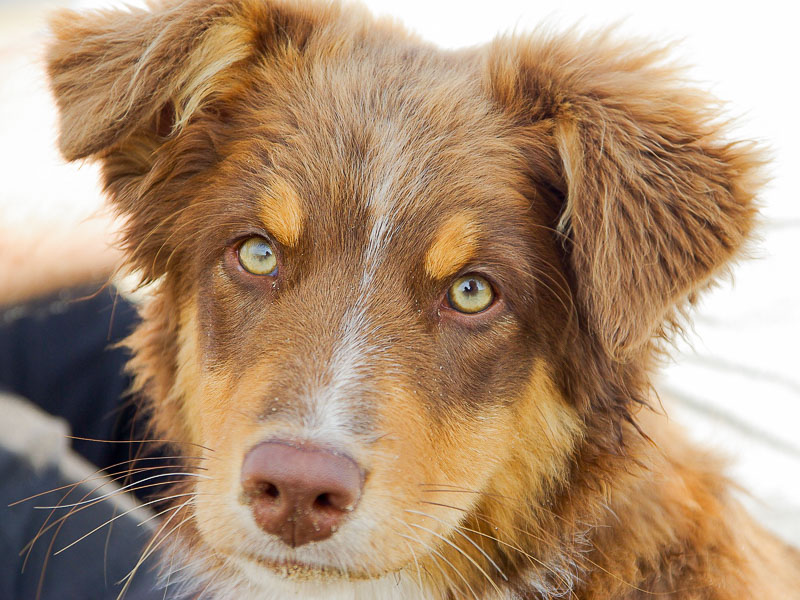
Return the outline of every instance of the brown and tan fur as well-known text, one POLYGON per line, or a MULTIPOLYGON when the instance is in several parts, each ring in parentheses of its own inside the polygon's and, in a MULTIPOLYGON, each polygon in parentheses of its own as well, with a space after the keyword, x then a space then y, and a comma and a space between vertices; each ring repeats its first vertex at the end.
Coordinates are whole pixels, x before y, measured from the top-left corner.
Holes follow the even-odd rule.
POLYGON ((155 288, 130 343, 137 386, 151 412, 154 432, 190 455, 201 449, 205 478, 184 485, 194 500, 177 508, 161 535, 173 540, 173 559, 186 561, 182 586, 221 598, 426 598, 727 599, 800 597, 800 557, 761 529, 739 507, 716 459, 693 447, 655 410, 650 372, 693 300, 741 251, 754 226, 762 157, 752 145, 727 141, 714 100, 685 84, 662 50, 640 42, 619 43, 611 33, 511 36, 465 51, 441 51, 355 6, 278 0, 187 0, 139 10, 57 15, 48 61, 53 90, 61 113, 61 150, 68 159, 100 159, 108 195, 127 222, 125 245, 130 266, 155 288), (256 442, 275 437, 331 444, 346 450, 367 472, 363 500, 332 539, 291 549, 255 527, 240 492, 239 473, 244 455, 256 442), (444 295, 455 276, 477 272, 490 279, 499 299, 486 311, 469 317, 449 308, 444 295), (236 265, 236 243, 251 234, 272 238, 280 260, 277 278, 251 277, 236 265))

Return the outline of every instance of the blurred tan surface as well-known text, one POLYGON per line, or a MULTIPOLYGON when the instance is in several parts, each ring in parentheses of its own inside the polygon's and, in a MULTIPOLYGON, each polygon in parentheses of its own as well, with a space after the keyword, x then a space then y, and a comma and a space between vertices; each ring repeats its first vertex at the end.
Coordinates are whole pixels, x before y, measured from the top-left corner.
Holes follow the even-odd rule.
POLYGON ((0 5, 0 153, 3 177, 0 189, 0 303, 9 303, 52 291, 75 281, 102 279, 114 268, 120 256, 110 245, 115 227, 103 204, 98 184, 97 169, 91 165, 66 165, 56 150, 56 116, 41 67, 41 51, 45 28, 44 14, 49 4, 37 2, 9 2, 0 5))

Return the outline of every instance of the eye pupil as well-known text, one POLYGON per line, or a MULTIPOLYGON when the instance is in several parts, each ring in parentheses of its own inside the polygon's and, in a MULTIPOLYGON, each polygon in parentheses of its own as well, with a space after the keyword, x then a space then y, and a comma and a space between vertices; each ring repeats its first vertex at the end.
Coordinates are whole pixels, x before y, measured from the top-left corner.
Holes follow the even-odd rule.
POLYGON ((462 287, 463 292, 469 295, 475 295, 479 290, 481 286, 479 282, 474 279, 469 279, 462 287))
POLYGON ((253 249, 253 253, 258 259, 262 260, 272 255, 270 248, 266 244, 261 243, 257 247, 253 249))

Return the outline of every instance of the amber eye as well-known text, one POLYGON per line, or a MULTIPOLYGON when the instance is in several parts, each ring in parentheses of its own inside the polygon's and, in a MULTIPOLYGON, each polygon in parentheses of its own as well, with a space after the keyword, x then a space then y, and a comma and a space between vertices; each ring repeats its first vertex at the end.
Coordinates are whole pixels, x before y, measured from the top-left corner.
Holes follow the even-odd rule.
POLYGON ((261 237, 255 236, 245 240, 238 249, 238 256, 239 262, 244 269, 250 273, 256 275, 275 275, 277 272, 277 259, 274 250, 268 241, 261 237))
POLYGON ((457 311, 468 314, 472 314, 480 312, 488 308, 493 302, 495 296, 491 285, 487 280, 480 276, 476 275, 467 275, 457 279, 451 286, 448 291, 448 299, 451 306, 457 311))

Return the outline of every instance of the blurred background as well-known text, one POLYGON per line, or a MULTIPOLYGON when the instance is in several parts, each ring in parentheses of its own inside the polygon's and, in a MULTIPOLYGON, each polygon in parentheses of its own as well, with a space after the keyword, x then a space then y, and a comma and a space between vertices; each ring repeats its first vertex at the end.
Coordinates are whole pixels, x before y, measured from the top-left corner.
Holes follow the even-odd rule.
MULTIPOLYGON (((797 60, 800 49, 792 3, 764 1, 741 3, 678 1, 651 4, 635 0, 573 0, 568 3, 450 0, 393 2, 372 0, 365 3, 376 13, 395 16, 420 35, 448 48, 488 42, 497 32, 529 30, 543 23, 557 29, 575 25, 584 30, 619 23, 620 34, 680 42, 674 56, 691 65, 690 76, 728 102, 729 115, 739 118, 736 137, 759 140, 772 150, 771 183, 763 193, 763 225, 749 260, 737 266, 733 278, 707 294, 686 337, 658 381, 666 409, 672 418, 686 425, 693 436, 731 456, 731 474, 748 492, 743 499, 762 522, 788 540, 800 545, 800 309, 800 169, 797 60)), ((95 167, 89 164, 66 165, 55 150, 56 116, 41 67, 41 47, 45 34, 45 14, 55 6, 92 7, 123 4, 90 0, 72 1, 0 0, 0 286, 24 287, 23 281, 41 279, 41 268, 47 269, 49 283, 57 286, 65 269, 60 249, 83 239, 80 249, 100 273, 118 258, 111 246, 115 226, 104 212, 95 167)))

